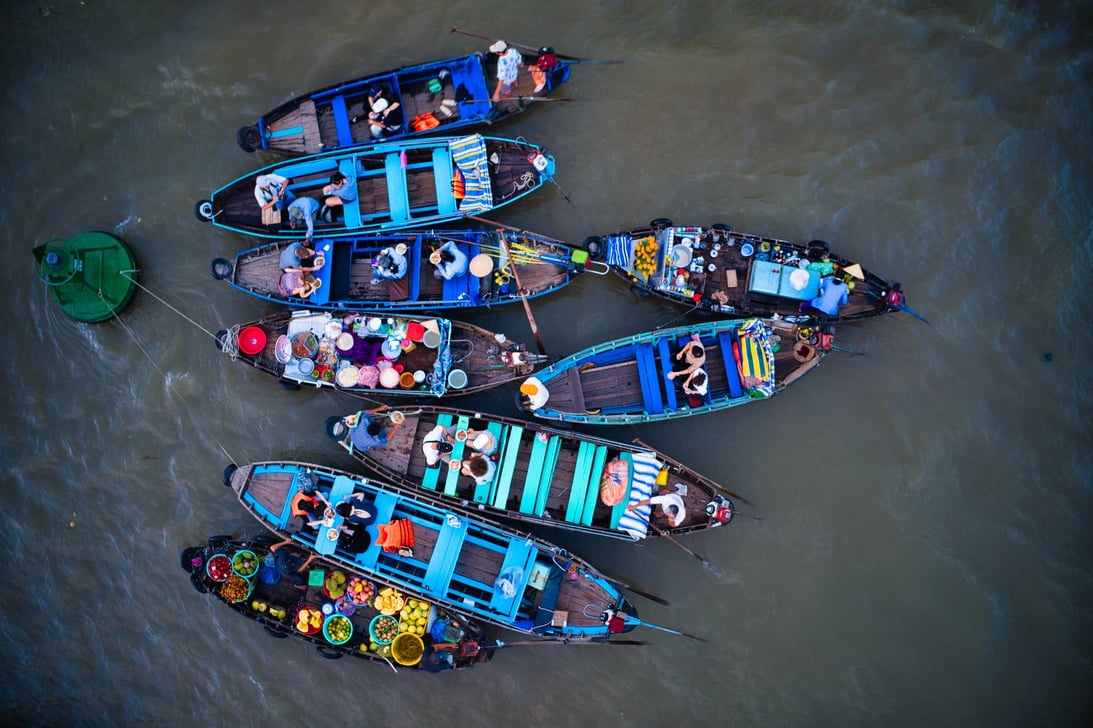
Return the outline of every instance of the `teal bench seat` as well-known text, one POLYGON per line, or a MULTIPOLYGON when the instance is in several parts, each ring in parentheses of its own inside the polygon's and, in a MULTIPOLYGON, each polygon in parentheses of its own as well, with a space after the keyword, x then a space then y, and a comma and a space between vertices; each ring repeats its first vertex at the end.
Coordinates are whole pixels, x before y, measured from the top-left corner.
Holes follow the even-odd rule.
POLYGON ((492 493, 492 503, 495 508, 506 509, 514 473, 519 457, 522 436, 524 431, 523 427, 513 425, 508 427, 504 449, 501 459, 498 475, 494 480, 495 487, 492 493))
MULTIPOLYGON (((423 488, 431 490, 436 490, 438 484, 439 476, 445 468, 444 463, 440 462, 438 467, 426 468, 421 484, 423 488)), ((448 414, 440 414, 437 419, 437 424, 446 428, 450 426, 452 422, 452 416, 448 414)))

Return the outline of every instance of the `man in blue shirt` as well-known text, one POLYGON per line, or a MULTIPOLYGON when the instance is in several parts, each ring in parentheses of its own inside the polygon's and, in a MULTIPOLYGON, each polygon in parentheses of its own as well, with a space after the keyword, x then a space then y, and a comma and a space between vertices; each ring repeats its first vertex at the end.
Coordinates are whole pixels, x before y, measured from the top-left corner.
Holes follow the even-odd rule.
POLYGON ((381 424, 371 416, 389 408, 385 405, 369 411, 362 411, 344 418, 343 421, 349 429, 348 437, 353 450, 364 451, 376 446, 385 446, 401 426, 402 422, 396 423, 389 433, 385 433, 381 424))
POLYGON ((288 206, 289 220, 290 227, 294 229, 302 223, 306 223, 307 233, 306 231, 305 241, 310 242, 313 237, 314 227, 314 221, 320 208, 319 202, 309 197, 300 197, 295 200, 288 206))
POLYGON ((848 303, 848 286, 840 280, 831 276, 822 279, 819 289, 819 295, 799 307, 802 312, 808 307, 812 307, 830 316, 838 316, 838 306, 848 303))

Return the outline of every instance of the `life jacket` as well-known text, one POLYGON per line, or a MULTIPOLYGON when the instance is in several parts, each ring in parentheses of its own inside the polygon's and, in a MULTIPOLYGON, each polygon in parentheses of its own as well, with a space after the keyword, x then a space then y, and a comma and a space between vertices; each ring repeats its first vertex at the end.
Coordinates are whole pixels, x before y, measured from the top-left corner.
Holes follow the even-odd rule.
POLYGON ((378 525, 379 536, 375 542, 387 552, 392 553, 396 552, 401 548, 412 548, 414 544, 414 538, 412 524, 409 518, 395 519, 388 524, 378 525))
POLYGON ((302 492, 298 492, 293 498, 291 502, 291 514, 294 516, 304 516, 311 515, 312 511, 305 510, 301 507, 303 502, 306 501, 313 505, 317 504, 317 499, 302 492))
POLYGON ((452 196, 457 201, 462 201, 465 197, 465 184, 463 174, 459 168, 455 166, 453 173, 451 187, 452 196))
POLYGON ((628 493, 630 484, 630 465, 625 461, 615 458, 605 466, 600 485, 600 500, 604 505, 613 506, 621 502, 628 493))
POLYGON ((440 122, 435 115, 430 112, 416 116, 411 123, 411 126, 414 131, 423 131, 432 129, 439 126, 440 122))

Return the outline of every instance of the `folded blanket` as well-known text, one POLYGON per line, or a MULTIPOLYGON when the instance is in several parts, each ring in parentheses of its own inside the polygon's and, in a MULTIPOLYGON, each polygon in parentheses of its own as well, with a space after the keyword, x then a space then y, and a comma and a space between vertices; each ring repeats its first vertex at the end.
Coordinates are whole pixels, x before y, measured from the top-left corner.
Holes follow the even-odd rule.
MULTIPOLYGON (((633 504, 651 497, 654 487, 656 478, 663 466, 652 452, 640 452, 633 455, 633 475, 628 504, 633 504)), ((622 516, 619 522, 619 529, 625 531, 635 540, 640 540, 647 535, 652 508, 650 504, 646 503, 632 510, 627 510, 622 516)))

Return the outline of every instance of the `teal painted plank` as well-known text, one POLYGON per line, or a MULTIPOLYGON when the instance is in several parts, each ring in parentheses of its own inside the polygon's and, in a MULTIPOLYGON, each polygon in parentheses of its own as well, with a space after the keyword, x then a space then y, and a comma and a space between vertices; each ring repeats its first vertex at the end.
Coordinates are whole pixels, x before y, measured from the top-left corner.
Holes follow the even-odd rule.
MULTIPOLYGON (((447 473, 444 491, 445 495, 454 496, 457 494, 457 485, 461 474, 459 469, 447 469, 447 473)), ((451 453, 451 458, 453 461, 462 459, 465 451, 465 443, 457 441, 453 442, 453 449, 451 453)), ((466 416, 460 416, 457 421, 456 425, 457 431, 467 429, 469 425, 469 418, 466 416)))
POLYGON ((548 497, 561 444, 561 436, 552 436, 549 441, 546 457, 543 464, 541 480, 536 500, 535 515, 542 516, 545 511, 546 502, 548 497))
MULTIPOLYGON (((483 484, 475 484, 473 500, 478 503, 484 503, 489 500, 489 496, 494 484, 498 478, 497 470, 495 470, 494 478, 490 482, 483 484)), ((490 422, 487 426, 487 430, 493 434, 497 447, 494 452, 499 456, 503 451, 504 444, 503 435, 504 426, 496 422, 490 422)))
POLYGON ((276 139, 297 134, 301 134, 305 131, 301 125, 272 132, 268 134, 268 138, 272 139, 276 139))
POLYGON ((496 488, 492 498, 493 506, 497 508, 506 508, 515 467, 518 461, 522 435, 525 429, 519 426, 510 426, 507 434, 504 453, 502 457, 498 476, 495 480, 496 488))
POLYGON ((595 447, 592 443, 583 440, 579 445, 566 513, 565 520, 572 523, 579 523, 583 513, 595 447))
POLYGON ((453 170, 450 150, 446 147, 439 147, 433 151, 432 156, 438 204, 438 210, 441 215, 454 215, 457 211, 457 203, 452 193, 452 184, 453 170))
MULTIPOLYGON (((438 483, 439 476, 445 467, 442 461, 439 467, 430 468, 426 468, 421 487, 431 490, 436 490, 438 483)), ((451 425, 452 419, 451 415, 446 414, 438 415, 437 424, 442 425, 446 428, 451 425)))
MULTIPOLYGON (((360 206, 359 198, 349 202, 343 202, 342 206, 344 217, 344 221, 347 228, 361 227, 360 206)), ((344 159, 339 162, 339 170, 347 179, 347 184, 356 187, 357 182, 356 175, 356 165, 354 159, 344 159)))
POLYGON ((423 581, 423 586, 433 594, 443 594, 447 589, 457 561, 460 555, 463 541, 467 531, 466 523, 461 522, 456 528, 445 522, 438 535, 423 581))
POLYGON ((542 480, 542 470, 548 448, 547 443, 537 436, 534 440, 529 460, 520 506, 520 513, 530 514, 534 513, 538 495, 539 486, 542 480))
POLYGON ((606 461, 608 448, 603 445, 598 445, 596 450, 592 465, 591 475, 581 522, 585 526, 591 526, 594 513, 599 493, 599 484, 606 461))
MULTIPOLYGON (((510 543, 506 556, 499 573, 503 574, 506 569, 514 567, 522 570, 524 580, 528 575, 537 552, 529 543, 523 540, 515 540, 510 543)), ((493 610, 514 617, 521 601, 523 590, 518 588, 512 596, 505 596, 500 590, 495 588, 490 605, 493 610)))

